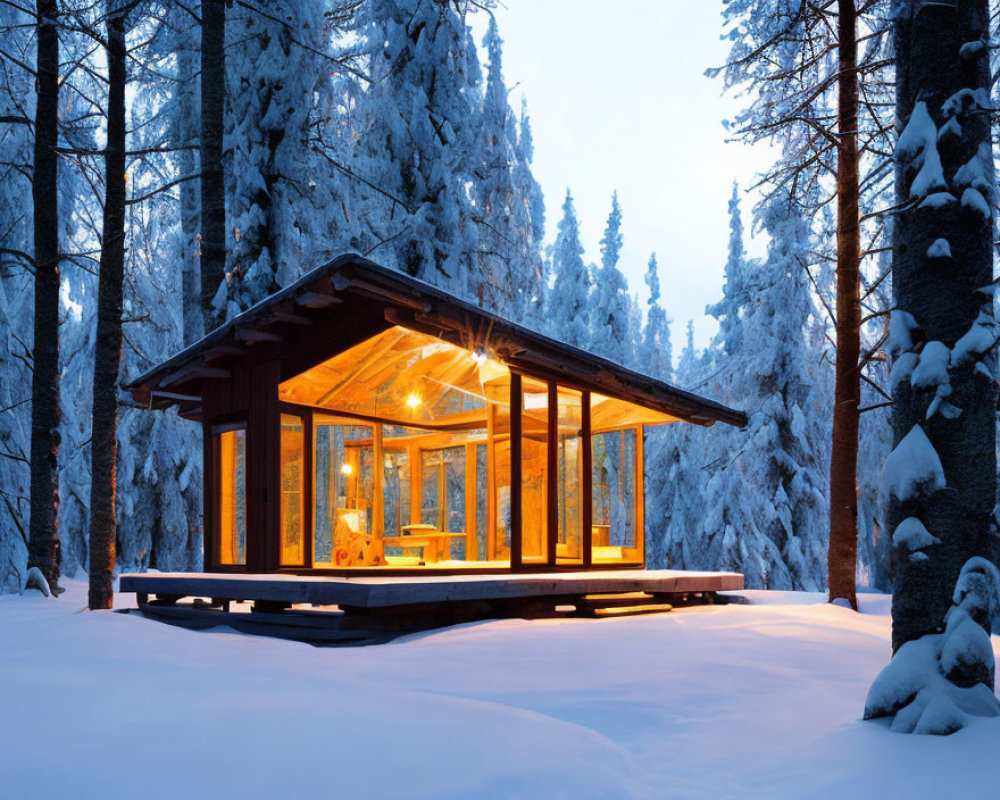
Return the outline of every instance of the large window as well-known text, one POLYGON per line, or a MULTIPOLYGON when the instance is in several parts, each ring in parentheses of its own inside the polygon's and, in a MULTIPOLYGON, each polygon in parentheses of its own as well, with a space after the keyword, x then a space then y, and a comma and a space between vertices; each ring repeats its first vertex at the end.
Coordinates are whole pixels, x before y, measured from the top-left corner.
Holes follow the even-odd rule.
POLYGON ((549 421, 548 384, 529 378, 522 378, 521 460, 521 503, 522 559, 523 563, 546 563, 548 556, 548 461, 549 421))
POLYGON ((642 498, 637 486, 638 468, 638 432, 635 427, 596 433, 592 436, 592 557, 594 563, 640 559, 641 533, 639 529, 638 511, 642 498))
POLYGON ((313 416, 314 464, 314 565, 323 567, 375 566, 384 563, 382 549, 373 536, 374 497, 375 493, 374 430, 371 426, 355 424, 351 421, 318 414, 313 416))
POLYGON ((226 430, 219 426, 213 436, 213 451, 217 454, 219 491, 217 549, 219 565, 233 566, 246 564, 246 431, 243 425, 226 430))
POLYGON ((282 414, 280 442, 281 460, 281 489, 280 562, 282 566, 304 566, 306 557, 304 531, 305 525, 305 483, 306 469, 305 422, 301 416, 282 414))
POLYGON ((557 533, 556 556, 557 562, 568 563, 581 563, 583 556, 583 540, 582 535, 583 515, 582 511, 583 481, 582 396, 580 392, 560 387, 557 394, 558 401, 557 477, 557 533))

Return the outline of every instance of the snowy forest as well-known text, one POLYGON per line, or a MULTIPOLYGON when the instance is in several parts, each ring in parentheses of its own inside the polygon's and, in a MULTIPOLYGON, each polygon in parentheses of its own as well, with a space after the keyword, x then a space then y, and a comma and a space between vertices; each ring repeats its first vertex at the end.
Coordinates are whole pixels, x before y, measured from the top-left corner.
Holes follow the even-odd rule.
POLYGON ((534 175, 531 117, 545 108, 511 107, 503 63, 503 33, 491 17, 481 41, 473 37, 470 17, 491 14, 491 3, 414 0, 215 0, 198 3, 65 0, 0 2, 0 500, 0 590, 21 591, 29 564, 55 563, 69 577, 91 567, 88 539, 99 508, 116 508, 113 547, 118 570, 197 570, 202 565, 201 429, 169 412, 145 413, 109 387, 156 364, 338 253, 355 252, 429 282, 518 323, 748 413, 748 427, 667 425, 646 434, 647 566, 742 572, 751 588, 823 590, 838 572, 845 597, 859 588, 890 589, 891 536, 887 535, 879 475, 893 444, 889 364, 895 129, 890 1, 860 2, 849 30, 786 0, 728 0, 721 23, 731 57, 709 71, 708 90, 737 95, 743 111, 725 124, 733 139, 771 143, 777 159, 752 196, 735 184, 730 198, 726 278, 709 310, 720 326, 709 347, 697 350, 690 322, 685 341, 671 342, 669 320, 693 314, 670 304, 668 260, 649 254, 643 295, 624 278, 621 251, 629 210, 611 195, 599 253, 584 253, 572 193, 545 199, 534 175), (115 297, 98 279, 115 274, 117 253, 121 295, 117 327, 115 297), (845 58, 855 79, 856 105, 842 102, 845 58), (766 254, 752 258, 745 248, 750 229, 766 238, 766 254), (90 475, 107 476, 117 477, 112 506, 90 475), (118 415, 101 450, 96 420, 118 415), (846 116, 853 152, 831 133, 846 116), (47 548, 32 543, 48 529, 47 548))

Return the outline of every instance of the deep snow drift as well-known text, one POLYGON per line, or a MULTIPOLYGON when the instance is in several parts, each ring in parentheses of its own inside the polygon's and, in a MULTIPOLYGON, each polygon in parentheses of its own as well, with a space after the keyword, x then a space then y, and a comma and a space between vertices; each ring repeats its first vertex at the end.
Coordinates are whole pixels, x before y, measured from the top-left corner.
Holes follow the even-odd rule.
MULTIPOLYGON (((328 649, 225 632, 192 633, 134 615, 84 611, 86 586, 74 581, 58 601, 37 594, 0 597, 0 794, 5 797, 426 797, 721 798, 994 796, 1000 720, 982 720, 948 738, 890 734, 884 724, 859 722, 867 690, 889 655, 888 597, 862 595, 862 615, 823 603, 818 595, 745 591, 754 604, 692 609, 631 619, 490 622, 452 628, 369 648, 328 649)), ((118 605, 134 604, 129 594, 118 605)))

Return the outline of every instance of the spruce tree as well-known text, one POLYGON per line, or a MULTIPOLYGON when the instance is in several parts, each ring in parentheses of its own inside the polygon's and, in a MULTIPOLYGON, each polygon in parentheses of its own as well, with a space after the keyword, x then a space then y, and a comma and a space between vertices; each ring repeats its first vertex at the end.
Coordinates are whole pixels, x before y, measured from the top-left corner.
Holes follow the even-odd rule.
POLYGON ((562 207, 563 215, 557 226, 557 236, 552 249, 551 260, 554 277, 552 292, 546 307, 546 314, 550 335, 567 343, 582 348, 590 346, 589 309, 590 281, 589 272, 583 260, 583 248, 580 241, 578 224, 571 194, 567 188, 566 198, 562 207))
POLYGON ((629 320, 627 285, 625 279, 618 266, 623 240, 621 229, 622 217, 616 191, 612 197, 612 204, 601 243, 601 264, 595 276, 595 287, 591 297, 590 319, 592 347, 594 351, 619 364, 625 365, 631 362, 632 343, 628 336, 629 320))
POLYGON ((660 304, 661 292, 657 258, 655 252, 650 257, 645 277, 645 282, 649 290, 646 318, 638 361, 641 370, 652 376, 670 382, 673 376, 672 351, 668 316, 660 304))

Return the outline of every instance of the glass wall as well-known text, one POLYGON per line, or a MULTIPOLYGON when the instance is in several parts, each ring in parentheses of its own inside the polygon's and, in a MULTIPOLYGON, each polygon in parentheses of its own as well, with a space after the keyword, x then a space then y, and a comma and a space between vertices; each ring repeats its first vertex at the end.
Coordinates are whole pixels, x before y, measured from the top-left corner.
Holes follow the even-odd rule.
POLYGON ((583 480, 582 393, 559 386, 557 396, 558 400, 557 497, 557 532, 556 560, 560 563, 581 563, 583 558, 582 513, 583 480))
POLYGON ((595 563, 600 562, 631 560, 637 557, 640 538, 637 515, 638 505, 642 500, 637 490, 637 428, 628 428, 620 430, 594 433, 592 439, 592 558, 595 563))
POLYGON ((322 567, 374 566, 385 562, 380 547, 373 537, 374 463, 374 427, 325 415, 313 415, 314 465, 314 565, 322 567))
POLYGON ((494 487, 495 506, 492 531, 488 532, 489 543, 487 560, 509 562, 511 542, 511 446, 510 442, 511 432, 510 405, 499 403, 490 408, 490 428, 492 435, 492 464, 489 469, 491 482, 494 487))
POLYGON ((219 495, 218 562, 222 565, 246 565, 246 431, 242 428, 221 431, 214 435, 213 450, 218 454, 219 472, 219 495))
POLYGON ((280 565, 285 566, 303 566, 306 560, 304 531, 305 521, 305 423, 300 416, 281 414, 280 449, 281 457, 280 550, 280 565))
POLYGON ((548 555, 548 486, 547 481, 548 473, 549 410, 548 383, 524 377, 522 383, 521 490, 522 562, 527 563, 546 563, 548 555))

